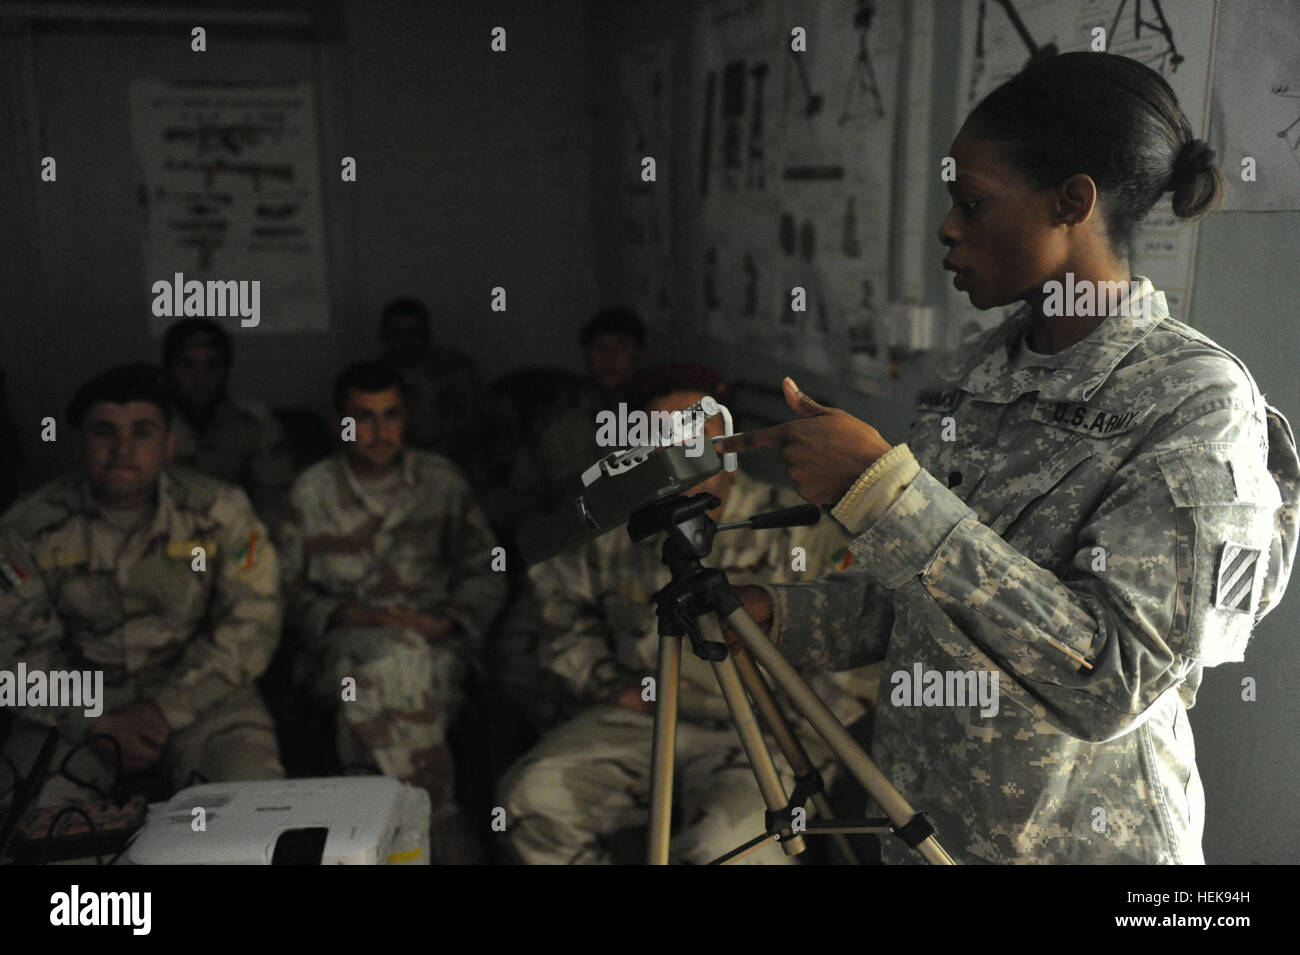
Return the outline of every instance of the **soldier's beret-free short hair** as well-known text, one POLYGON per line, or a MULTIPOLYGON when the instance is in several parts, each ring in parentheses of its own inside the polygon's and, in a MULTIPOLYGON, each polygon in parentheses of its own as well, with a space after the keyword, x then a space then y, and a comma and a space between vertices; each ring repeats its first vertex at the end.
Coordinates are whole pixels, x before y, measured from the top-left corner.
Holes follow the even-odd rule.
POLYGON ((233 357, 231 338, 228 332, 214 321, 204 318, 192 317, 179 320, 168 327, 164 335, 162 345, 162 355, 164 366, 169 366, 176 355, 184 349, 198 345, 216 348, 222 355, 224 363, 228 366, 232 363, 233 357))
POLYGON ((599 311, 588 320, 583 327, 580 337, 582 347, 587 348, 597 336, 604 334, 621 334, 633 337, 639 345, 644 346, 646 334, 643 320, 636 312, 627 307, 617 306, 599 311))
POLYGON ((336 410, 342 411, 349 391, 354 390, 370 393, 382 392, 396 387, 405 396, 404 384, 399 373, 389 365, 379 361, 365 361, 351 364, 337 377, 334 388, 334 402, 336 410))
POLYGON ((138 362, 115 367, 94 377, 77 389, 66 410, 67 418, 75 428, 81 428, 88 410, 95 404, 101 402, 124 404, 135 401, 152 403, 158 407, 167 426, 171 426, 171 400, 165 381, 165 374, 161 368, 150 363, 138 362))

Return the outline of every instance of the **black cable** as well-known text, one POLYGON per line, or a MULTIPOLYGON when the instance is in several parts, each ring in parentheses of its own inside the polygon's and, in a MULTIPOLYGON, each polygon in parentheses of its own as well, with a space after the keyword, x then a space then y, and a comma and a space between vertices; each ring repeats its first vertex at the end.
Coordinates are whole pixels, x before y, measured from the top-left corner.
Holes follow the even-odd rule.
POLYGON ((99 835, 94 822, 90 815, 79 806, 71 805, 63 808, 53 818, 44 837, 44 845, 41 864, 48 865, 48 856, 50 841, 56 833, 58 824, 64 816, 72 814, 80 814, 86 821, 90 830, 95 851, 97 865, 104 865, 99 846, 99 835))
POLYGON ((58 773, 76 785, 89 789, 105 800, 114 800, 114 796, 120 790, 123 773, 123 756, 120 742, 112 735, 96 733, 90 735, 72 747, 61 762, 58 773), (97 785, 74 775, 68 771, 68 763, 77 752, 90 743, 99 739, 111 740, 115 755, 115 774, 110 793, 106 793, 97 785))

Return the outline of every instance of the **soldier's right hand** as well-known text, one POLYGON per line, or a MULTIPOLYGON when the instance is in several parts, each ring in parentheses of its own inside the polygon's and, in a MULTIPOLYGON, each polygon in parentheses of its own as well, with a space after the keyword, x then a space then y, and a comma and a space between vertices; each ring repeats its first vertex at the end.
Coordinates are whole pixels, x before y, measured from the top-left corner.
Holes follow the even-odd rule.
POLYGON ((745 610, 765 633, 770 634, 773 615, 772 601, 767 593, 763 588, 755 586, 742 586, 735 588, 736 595, 741 601, 745 610))
MULTIPOLYGON (((155 705, 145 702, 136 702, 119 711, 99 718, 91 724, 91 733, 110 735, 116 740, 121 748, 124 771, 131 773, 145 770, 156 764, 160 760, 170 732, 165 720, 155 705)), ((97 746, 103 758, 110 764, 115 760, 111 748, 103 745, 101 741, 97 746)))
POLYGON ((633 684, 615 692, 611 697, 611 702, 616 706, 637 712, 646 713, 653 713, 654 703, 643 699, 641 684, 633 684))

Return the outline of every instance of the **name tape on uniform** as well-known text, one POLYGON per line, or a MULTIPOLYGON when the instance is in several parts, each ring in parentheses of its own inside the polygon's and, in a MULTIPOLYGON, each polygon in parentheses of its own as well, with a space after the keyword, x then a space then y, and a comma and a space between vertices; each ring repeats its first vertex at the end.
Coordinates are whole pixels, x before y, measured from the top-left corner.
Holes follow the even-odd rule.
POLYGON ((916 410, 921 411, 948 412, 955 410, 960 401, 961 392, 959 388, 946 391, 934 390, 924 390, 918 393, 916 401, 916 410))
POLYGON ((1041 423, 1093 437, 1108 437, 1129 431, 1141 423, 1155 406, 1151 405, 1118 409, 1106 409, 1075 402, 1051 401, 1040 397, 1036 399, 1031 419, 1041 423))

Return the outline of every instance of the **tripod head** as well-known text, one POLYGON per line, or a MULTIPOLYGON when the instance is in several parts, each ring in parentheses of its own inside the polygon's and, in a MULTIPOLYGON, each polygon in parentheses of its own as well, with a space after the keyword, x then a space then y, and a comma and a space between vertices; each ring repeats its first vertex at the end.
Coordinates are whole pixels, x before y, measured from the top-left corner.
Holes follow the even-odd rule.
MULTIPOLYGON (((674 565, 683 561, 698 567, 698 560, 711 554, 713 540, 718 532, 741 529, 755 530, 794 526, 813 526, 819 522, 822 513, 816 505, 805 504, 753 516, 743 520, 719 525, 708 516, 708 512, 721 507, 722 501, 713 494, 702 493, 691 496, 679 495, 647 506, 637 511, 627 521, 627 532, 633 542, 639 542, 661 531, 669 533, 664 546, 664 563, 677 575, 674 565)), ((691 567, 683 565, 683 571, 689 571, 691 567)))
POLYGON ((662 554, 663 561, 675 578, 688 576, 701 568, 700 559, 710 554, 718 526, 706 513, 721 506, 722 501, 713 494, 701 493, 693 496, 681 495, 652 504, 634 513, 627 523, 627 531, 633 543, 642 541, 662 531, 667 532, 662 554))
POLYGON ((690 496, 679 495, 647 506, 635 512, 627 521, 627 531, 633 543, 644 540, 662 531, 666 533, 660 558, 672 575, 669 584, 655 594, 660 635, 688 636, 695 654, 706 660, 720 660, 726 656, 726 646, 704 641, 699 634, 695 619, 711 611, 724 616, 741 606, 723 570, 703 567, 700 560, 710 554, 716 534, 721 531, 743 529, 757 530, 793 526, 812 526, 820 520, 821 512, 817 505, 807 504, 752 516, 744 520, 718 525, 707 513, 723 504, 719 498, 709 492, 690 496))

